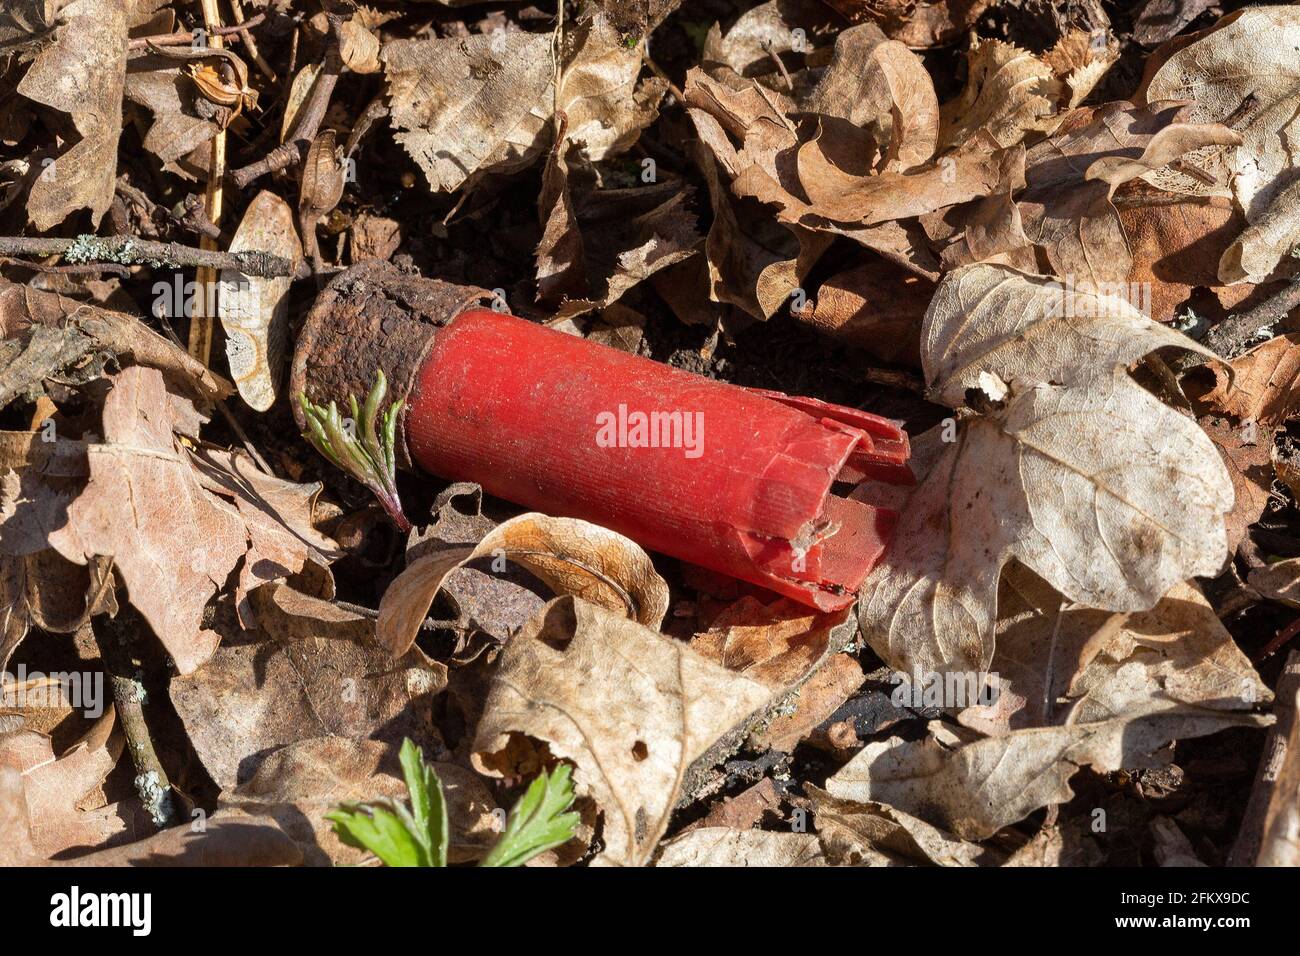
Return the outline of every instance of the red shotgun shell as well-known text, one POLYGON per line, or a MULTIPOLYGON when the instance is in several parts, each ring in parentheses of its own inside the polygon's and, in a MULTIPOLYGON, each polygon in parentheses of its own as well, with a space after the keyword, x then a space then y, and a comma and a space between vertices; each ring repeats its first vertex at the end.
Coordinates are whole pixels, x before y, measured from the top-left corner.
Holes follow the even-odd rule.
MULTIPOLYGON (((844 407, 721 383, 488 309, 468 308, 430 332, 427 350, 410 375, 404 419, 407 451, 414 465, 443 478, 476 482, 493 495, 548 514, 581 518, 620 532, 648 548, 737 577, 826 611, 846 607, 890 540, 897 514, 831 493, 835 482, 874 479, 911 484, 907 435, 892 421, 844 407)), ((302 354, 295 361, 295 377, 301 380, 302 354)))

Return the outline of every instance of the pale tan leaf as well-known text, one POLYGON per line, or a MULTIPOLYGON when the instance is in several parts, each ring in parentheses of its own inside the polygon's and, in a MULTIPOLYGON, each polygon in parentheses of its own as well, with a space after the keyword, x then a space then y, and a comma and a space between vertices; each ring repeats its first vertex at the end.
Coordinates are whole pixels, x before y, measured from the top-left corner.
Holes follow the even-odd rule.
POLYGON ((702 827, 690 831, 666 843, 655 866, 660 867, 817 867, 828 866, 817 835, 809 833, 774 832, 758 830, 739 830, 722 827, 702 827))
POLYGON ((1048 804, 1066 803, 1074 796, 1068 780, 1084 765, 1100 772, 1153 766, 1153 753, 1172 739, 1183 740, 1234 727, 1263 727, 1273 718, 1205 710, 1184 705, 1168 704, 1135 717, 1119 717, 1099 722, 1019 730, 997 737, 988 737, 950 749, 933 737, 909 743, 897 738, 869 744, 825 783, 828 792, 843 799, 879 802, 917 816, 966 840, 981 840, 1048 804))
POLYGON ((97 225, 113 200, 118 142, 122 128, 122 100, 126 69, 129 6, 110 0, 72 0, 59 10, 60 25, 54 43, 42 50, 17 86, 20 95, 69 115, 80 139, 44 169, 33 184, 28 200, 28 217, 38 230, 49 230, 79 208, 90 208, 93 223, 97 225))
POLYGON ((553 600, 503 651, 474 740, 473 760, 477 770, 497 776, 519 772, 522 738, 544 745, 549 754, 575 763, 575 787, 580 797, 590 797, 603 815, 604 848, 596 863, 635 866, 647 862, 665 829, 691 765, 771 699, 770 689, 706 660, 680 643, 625 617, 571 596, 553 600))
POLYGON ((412 645, 433 600, 451 571, 484 556, 509 559, 528 569, 558 594, 578 596, 599 606, 623 613, 649 627, 659 627, 668 608, 668 588, 643 549, 632 541, 612 531, 584 521, 529 513, 502 523, 485 535, 475 547, 451 548, 419 558, 398 576, 386 591, 380 605, 378 640, 394 654, 402 654, 412 645))
MULTIPOLYGON (((266 411, 274 404, 283 370, 288 334, 288 295, 292 277, 253 278, 235 270, 223 270, 219 275, 218 314, 227 337, 226 350, 232 376, 242 398, 256 411, 266 411)), ((229 251, 261 250, 297 263, 303 255, 292 211, 283 199, 264 189, 250 203, 230 244, 229 251)))
POLYGON ((1194 101, 1190 117, 1197 122, 1229 122, 1243 137, 1241 148, 1214 151, 1209 158, 1219 160, 1231 175, 1231 190, 1251 223, 1264 212, 1280 184, 1279 176, 1296 163, 1297 102, 1300 97, 1300 72, 1294 50, 1300 43, 1300 6, 1252 7, 1229 14, 1206 30, 1187 38, 1178 38, 1152 55, 1147 79, 1137 101, 1176 100, 1194 101))

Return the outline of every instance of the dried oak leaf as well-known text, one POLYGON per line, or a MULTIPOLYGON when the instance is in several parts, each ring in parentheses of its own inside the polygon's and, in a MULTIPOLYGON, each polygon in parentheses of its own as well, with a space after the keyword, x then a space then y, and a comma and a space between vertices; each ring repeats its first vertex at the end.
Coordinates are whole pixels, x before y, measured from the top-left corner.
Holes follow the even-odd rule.
POLYGON ((1074 796, 1068 780, 1086 765, 1101 773, 1159 765, 1153 754, 1171 740, 1183 740, 1234 727, 1263 727, 1273 722, 1271 717, 1211 710, 1181 704, 1152 701, 1146 709, 1093 722, 1018 730, 965 743, 945 741, 933 736, 910 743, 897 738, 868 745, 826 782, 826 790, 838 798, 882 803, 918 817, 965 840, 982 840, 1045 805, 1067 803, 1074 796))
POLYGON ((885 169, 904 173, 926 162, 934 155, 939 136, 939 108, 932 80, 920 58, 899 41, 886 40, 872 24, 845 29, 837 36, 830 66, 802 107, 807 112, 842 118, 859 127, 876 126, 885 169))
POLYGON ((802 681, 824 659, 834 643, 832 633, 848 617, 845 612, 821 613, 785 598, 767 604, 753 597, 745 597, 726 608, 710 623, 708 630, 696 635, 689 644, 693 650, 731 670, 775 689, 786 689, 802 681))
POLYGON ((33 394, 46 379, 77 385, 103 376, 109 362, 158 368, 174 391, 206 404, 232 394, 233 387, 167 339, 148 328, 136 318, 15 283, 0 281, 0 332, 5 338, 0 344, 0 408, 20 394, 33 394))
POLYGON ((502 523, 488 533, 473 547, 453 547, 422 556, 406 568, 389 586, 381 600, 376 639, 394 655, 405 653, 413 644, 433 600, 451 571, 484 556, 503 558, 523 566, 558 594, 578 596, 604 608, 622 613, 648 627, 659 627, 667 610, 669 597, 667 585, 655 570, 649 556, 637 544, 615 532, 581 520, 528 513, 502 523))
POLYGON ((858 266, 829 278, 817 289, 816 294, 796 315, 800 321, 888 362, 916 366, 920 362, 919 339, 921 323, 935 288, 934 282, 905 271, 894 263, 873 256, 858 266))
POLYGON ((692 764, 772 698, 772 689, 710 662, 681 643, 626 617, 573 597, 561 597, 553 601, 504 647, 475 736, 472 761, 478 771, 496 776, 517 773, 528 738, 543 746, 552 757, 573 761, 575 786, 579 796, 591 798, 604 817, 604 848, 595 863, 636 866, 648 861, 666 826, 692 764))
MULTIPOLYGON (((246 403, 256 411, 267 411, 274 402, 285 363, 285 352, 288 340, 288 293, 293 280, 289 277, 250 277, 236 270, 222 270, 219 276, 217 312, 226 335, 226 352, 235 386, 246 403)), ((294 264, 302 258, 302 246, 296 230, 292 211, 285 201, 270 191, 262 190, 250 203, 229 245, 229 252, 259 250, 280 256, 294 264)))
MULTIPOLYGON (((271 817, 298 846, 307 865, 357 865, 369 858, 368 852, 342 844, 325 815, 344 802, 361 802, 387 797, 403 800, 408 796, 394 748, 382 742, 333 736, 304 739, 284 746, 263 759, 255 774, 230 795, 227 803, 257 817, 271 817)), ((497 806, 485 784, 475 773, 457 764, 433 761, 432 765, 444 788, 450 832, 448 859, 454 864, 482 858, 497 838, 497 806)))
POLYGON ((25 859, 6 862, 28 864, 67 854, 98 848, 109 840, 131 835, 131 813, 119 804, 105 805, 100 787, 117 763, 125 745, 121 734, 116 732, 114 711, 111 706, 83 737, 62 754, 55 755, 49 736, 26 729, 0 735, 0 774, 17 773, 19 778, 0 788, 0 819, 8 832, 0 832, 0 846, 11 851, 20 847, 25 859))
POLYGON ((665 843, 655 867, 823 867, 831 865, 826 859, 818 834, 736 829, 724 827, 701 827, 689 831, 665 843))
POLYGON ((1223 253, 1218 269, 1218 280, 1228 284, 1242 282, 1260 283, 1268 279, 1281 262, 1290 256, 1300 242, 1300 182, 1294 182, 1277 191, 1264 203, 1257 203, 1260 211, 1251 217, 1251 223, 1223 253))
MULTIPOLYGON (((434 192, 453 191, 478 172, 508 172, 532 162, 546 146, 556 100, 552 34, 498 31, 458 38, 390 41, 382 53, 395 137, 421 168, 434 192)), ((570 116, 570 137, 583 144, 586 158, 595 162, 628 148, 652 119, 665 87, 658 79, 637 86, 642 64, 640 52, 623 47, 619 35, 603 17, 597 17, 566 36, 558 107, 570 116)))
POLYGON ((61 23, 53 43, 40 51, 16 89, 30 100, 69 115, 76 135, 62 137, 72 144, 36 178, 28 198, 28 217, 38 230, 49 230, 79 208, 89 208, 96 227, 114 198, 118 141, 122 130, 122 99, 126 68, 130 5, 108 0, 72 0, 58 10, 61 23))
MULTIPOLYGON (((244 557, 238 597, 257 584, 301 571, 310 560, 328 574, 326 560, 298 533, 286 527, 266 499, 266 488, 288 485, 266 476, 252 478, 252 466, 233 468, 220 479, 211 455, 203 469, 178 446, 172 429, 183 412, 182 401, 169 394, 158 370, 135 366, 116 375, 103 408, 103 442, 86 444, 90 478, 77 499, 67 509, 67 522, 50 535, 50 545, 66 559, 82 565, 99 556, 110 558, 126 585, 132 601, 170 653, 181 673, 189 673, 211 655, 219 638, 202 627, 204 607, 244 557)), ((306 485, 308 501, 320 488, 306 485)))
POLYGON ((1230 370, 1214 367, 1215 383, 1212 389, 1195 397, 1210 408, 1234 417, 1241 423, 1253 422, 1265 429, 1280 426, 1300 412, 1300 337, 1299 332, 1274 337, 1229 362, 1230 370))
POLYGON ((422 738, 428 735, 430 698, 446 686, 446 668, 414 648, 396 659, 374 641, 375 621, 279 584, 258 590, 254 599, 261 633, 227 634, 211 659, 192 673, 173 679, 168 693, 205 768, 221 789, 230 791, 251 778, 270 751, 301 740, 324 736, 399 741, 406 735, 422 738))
MULTIPOLYGON (((1255 221, 1287 179, 1282 175, 1296 164, 1297 106, 1300 101, 1300 70, 1296 67, 1295 48, 1300 45, 1300 6, 1250 7, 1227 15, 1206 30, 1172 40, 1150 56, 1142 86, 1133 99, 1140 104, 1169 99, 1194 101, 1190 114, 1191 121, 1226 123, 1241 134, 1242 142, 1238 150, 1213 150, 1194 165, 1215 170, 1214 181, 1230 182, 1232 192, 1251 223, 1255 221)), ((1206 191, 1205 177, 1183 176, 1182 182, 1168 181, 1160 184, 1167 189, 1180 189, 1194 193, 1206 191)))
POLYGON ((1179 583, 1150 611, 1119 613, 1087 608, 1065 602, 1053 587, 1015 562, 1004 571, 999 590, 997 648, 990 669, 997 674, 997 699, 991 706, 969 706, 957 716, 962 724, 992 737, 1012 731, 1067 722, 1088 724, 1127 712, 1135 695, 1218 710, 1248 710, 1273 696, 1193 583, 1179 583))
POLYGON ((1054 48, 1041 57, 1010 43, 995 39, 973 39, 968 56, 968 77, 960 97, 941 106, 942 128, 938 140, 941 151, 957 145, 983 129, 1003 148, 1022 142, 1028 134, 1051 132, 1063 118, 1063 112, 1077 107, 1114 61, 1119 51, 1113 45, 1092 43, 1089 33, 1074 31, 1061 38, 1054 48))
POLYGON ((947 44, 958 38, 973 25, 981 13, 992 4, 993 0, 824 0, 832 7, 853 21, 871 20, 879 24, 887 35, 913 48, 925 48, 947 44))
POLYGON ((1045 252, 1055 274, 1072 279, 1075 284, 1097 286, 1126 282, 1133 264, 1128 239, 1112 199, 1117 187, 1170 163, 1199 148, 1240 142, 1236 132, 1217 124, 1197 124, 1181 121, 1187 110, 1183 104, 1155 103, 1138 109, 1125 101, 1072 111, 1050 138, 1028 149, 1025 159, 1025 189, 1016 199, 1026 235, 1045 252))
POLYGON ((1075 602, 1115 611, 1150 609, 1176 582, 1217 572, 1226 555, 1224 515, 1232 506, 1232 486, 1212 443, 1194 422, 1164 405, 1134 382, 1123 367, 1154 349, 1172 345, 1203 353, 1203 347, 1145 318, 1123 299, 1063 288, 1056 280, 980 263, 949 274, 939 286, 922 331, 923 364, 932 397, 953 407, 965 404, 968 390, 983 392, 993 411, 964 421, 962 429, 940 426, 914 442, 915 469, 926 476, 905 505, 891 550, 863 584, 859 619, 869 642, 888 664, 902 671, 986 671, 993 655, 998 574, 1009 557, 1018 558, 1075 602))
POLYGON ((295 866, 303 861, 298 848, 279 827, 237 810, 219 809, 207 818, 201 831, 185 826, 173 827, 136 842, 108 848, 78 858, 65 865, 87 867, 134 867, 151 866, 184 867, 295 866))
POLYGON ((862 802, 838 798, 810 783, 806 789, 814 804, 814 820, 819 840, 828 859, 839 865, 897 866, 902 865, 973 866, 996 862, 996 854, 972 843, 966 842, 894 807, 870 801, 862 802))

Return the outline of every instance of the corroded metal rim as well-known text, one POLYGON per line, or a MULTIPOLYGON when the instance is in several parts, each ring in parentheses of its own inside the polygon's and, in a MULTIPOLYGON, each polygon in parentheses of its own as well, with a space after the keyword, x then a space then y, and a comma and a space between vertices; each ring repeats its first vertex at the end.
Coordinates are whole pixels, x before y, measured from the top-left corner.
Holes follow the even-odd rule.
MULTIPOLYGON (((294 416, 300 430, 306 426, 297 395, 304 393, 317 405, 334 401, 345 409, 349 394, 362 400, 374 383, 376 371, 382 368, 389 383, 388 401, 407 398, 439 328, 466 309, 491 303, 493 294, 478 287, 459 285, 401 270, 386 261, 372 260, 352 267, 337 276, 317 297, 298 339, 290 374, 290 395, 294 416)), ((398 458, 402 467, 411 468, 411 461, 405 445, 405 409, 399 422, 398 458)))

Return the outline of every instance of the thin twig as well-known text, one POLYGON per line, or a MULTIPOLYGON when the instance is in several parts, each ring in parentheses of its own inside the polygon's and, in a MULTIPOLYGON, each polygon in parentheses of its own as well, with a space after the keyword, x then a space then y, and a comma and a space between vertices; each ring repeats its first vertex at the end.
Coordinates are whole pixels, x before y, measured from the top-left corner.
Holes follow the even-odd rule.
POLYGON ((43 273, 54 274, 75 275, 111 273, 125 279, 130 276, 130 271, 126 266, 116 263, 87 263, 56 265, 33 262, 8 256, 0 256, 0 260, 6 264, 22 267, 43 273))
POLYGON ((260 159, 228 174, 232 185, 241 190, 263 175, 291 167, 301 163, 325 116, 333 91, 343 67, 340 51, 342 20, 330 13, 331 37, 320 72, 316 79, 310 96, 297 115, 293 129, 283 144, 272 150, 260 159))
MULTIPOLYGON (((196 292, 193 300, 188 342, 188 353, 206 367, 210 364, 216 317, 208 314, 209 303, 213 301, 211 291, 217 279, 216 271, 204 265, 196 271, 196 292)), ((220 123, 211 143, 208 176, 204 202, 207 219, 219 228, 223 212, 224 182, 227 143, 225 125, 220 123)), ((200 0, 206 29, 211 34, 222 26, 217 0, 200 0)), ((200 249, 215 250, 218 242, 210 234, 200 235, 200 249)), ((218 34, 211 36, 211 45, 218 50, 223 48, 223 38, 218 34)))
MULTIPOLYGON (((180 31, 172 33, 131 39, 128 46, 129 51, 146 49, 149 44, 157 46, 181 46, 192 45, 195 35, 195 31, 180 31)), ((249 39, 245 35, 249 29, 262 23, 265 19, 265 13, 260 13, 237 26, 220 27, 213 29, 205 29, 206 35, 234 39, 243 40, 248 47, 250 54, 255 55, 253 46, 249 45, 249 39)))
MULTIPOLYGON (((176 811, 169 778, 157 755, 142 706, 146 692, 139 677, 139 668, 130 647, 133 636, 120 618, 88 625, 99 648, 101 657, 112 691, 115 708, 136 773, 133 783, 154 825, 161 830, 176 824, 176 811)), ((105 569, 106 577, 111 575, 111 569, 105 569)))
POLYGON ((1244 312, 1234 313, 1207 332, 1203 343, 1217 354, 1225 358, 1232 358, 1245 351, 1251 341, 1263 330, 1279 322, 1300 304, 1300 281, 1292 280, 1282 289, 1264 301, 1244 312))
POLYGON ((254 63, 270 83, 275 84, 278 80, 277 75, 261 54, 255 40, 250 32, 251 28, 264 20, 266 14, 256 14, 253 18, 245 19, 240 0, 230 0, 234 19, 237 25, 236 29, 254 63))
MULTIPOLYGON (((83 234, 73 238, 0 237, 0 256, 63 256, 68 263, 97 262, 111 262, 126 265, 140 264, 155 267, 203 267, 238 270, 251 277, 299 277, 291 260, 270 253, 253 250, 233 253, 197 248, 176 243, 146 240, 131 236, 101 237, 83 234)), ((304 267, 302 276, 310 274, 304 267)))
POLYGON ((651 57, 649 53, 648 40, 644 40, 642 46, 642 60, 654 75, 666 83, 669 91, 679 105, 685 106, 685 97, 684 93, 657 64, 651 57))

